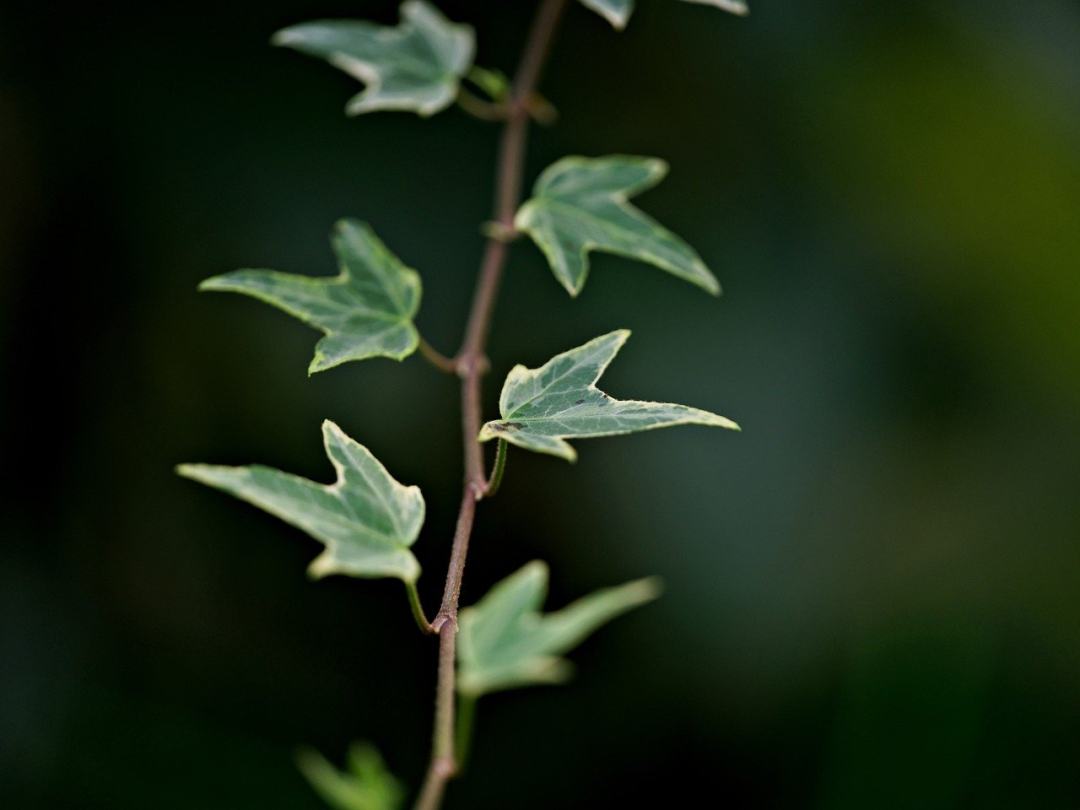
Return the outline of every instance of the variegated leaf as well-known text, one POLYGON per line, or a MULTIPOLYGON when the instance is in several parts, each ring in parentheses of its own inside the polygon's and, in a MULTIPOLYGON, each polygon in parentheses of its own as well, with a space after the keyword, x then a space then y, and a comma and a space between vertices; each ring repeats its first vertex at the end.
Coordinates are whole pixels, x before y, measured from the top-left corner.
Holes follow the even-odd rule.
POLYGON ((471 697, 522 686, 563 682, 570 675, 571 667, 561 656, 572 649, 599 627, 624 612, 655 599, 660 591, 657 579, 643 579, 593 593, 556 612, 540 613, 547 592, 548 570, 544 562, 534 561, 496 585, 479 603, 462 611, 458 651, 459 671, 458 690, 471 697))
MULTIPOLYGON (((620 30, 626 27, 634 8, 634 0, 580 0, 582 4, 599 14, 609 21, 613 27, 620 30)), ((741 0, 685 0, 691 2, 714 6, 740 16, 748 13, 747 5, 741 0)))
POLYGON ((695 251, 684 241, 629 203, 628 198, 657 184, 667 173, 667 163, 655 158, 624 156, 609 156, 600 158, 570 157, 561 159, 544 171, 535 184, 532 197, 516 213, 515 228, 528 233, 545 254, 556 277, 573 297, 584 287, 588 272, 590 251, 606 252, 649 263, 715 294, 720 292, 719 283, 695 251))
POLYGON ((414 353, 420 339, 412 321, 420 305, 421 285, 419 275, 391 253, 366 224, 350 220, 337 222, 332 238, 332 245, 340 266, 339 275, 331 277, 313 277, 266 270, 241 270, 208 279, 199 285, 199 290, 234 292, 254 297, 283 310, 326 334, 316 345, 314 357, 309 366, 309 374, 325 370, 346 362, 380 356, 400 360, 414 353))
POLYGON ((337 573, 366 578, 390 577, 414 584, 421 568, 409 549, 419 534, 424 518, 426 504, 418 487, 401 485, 366 448, 346 435, 337 425, 328 420, 323 423, 324 448, 337 474, 333 484, 326 485, 264 466, 233 467, 188 463, 177 468, 181 475, 232 494, 302 530, 325 545, 325 550, 310 564, 309 571, 315 578, 337 573))
POLYGON ((729 419, 707 411, 676 404, 613 399, 594 385, 631 334, 628 330, 616 330, 556 356, 538 369, 529 369, 521 365, 514 367, 506 378, 500 397, 501 419, 485 423, 480 434, 481 441, 499 438, 526 449, 554 455, 573 461, 577 454, 567 439, 617 435, 678 425, 695 424, 739 430, 738 425, 729 419))
POLYGON ((387 27, 364 21, 329 20, 306 23, 284 29, 275 34, 272 42, 322 59, 364 83, 367 88, 349 101, 345 112, 354 115, 379 110, 410 110, 427 117, 452 104, 457 96, 459 82, 471 66, 474 50, 474 33, 470 26, 450 23, 436 8, 422 0, 406 0, 400 8, 401 22, 397 27, 387 27))
POLYGON ((389 772, 380 754, 371 744, 355 743, 349 748, 346 770, 340 770, 313 749, 303 749, 299 754, 297 760, 300 770, 315 790, 328 805, 336 810, 399 810, 404 806, 405 792, 401 783, 389 772))

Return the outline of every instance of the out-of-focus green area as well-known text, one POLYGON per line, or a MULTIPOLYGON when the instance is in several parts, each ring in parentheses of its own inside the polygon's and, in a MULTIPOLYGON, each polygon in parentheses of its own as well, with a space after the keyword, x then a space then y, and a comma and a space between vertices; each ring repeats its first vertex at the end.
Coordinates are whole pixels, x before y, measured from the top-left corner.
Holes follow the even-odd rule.
MULTIPOLYGON (((575 656, 579 674, 571 686, 497 695, 481 704, 469 776, 454 786, 447 807, 1076 808, 1080 799, 1080 8, 1072 1, 757 2, 743 21, 700 5, 644 1, 624 35, 572 3, 544 87, 562 117, 530 142, 529 176, 563 154, 643 153, 668 159, 672 175, 639 203, 699 248, 726 287, 719 301, 654 269, 599 255, 581 299, 570 301, 530 244, 515 245, 493 330, 490 413, 502 375, 620 326, 635 334, 604 380, 612 395, 660 398, 717 410, 742 422, 740 436, 691 428, 579 444, 579 464, 512 451, 502 493, 481 511, 463 598, 474 602, 492 582, 538 556, 553 567, 553 607, 595 588, 652 573, 666 580, 663 600, 608 627, 575 656)), ((292 762, 300 743, 340 760, 352 738, 375 740, 393 770, 415 787, 428 757, 435 647, 415 632, 398 583, 305 579, 318 545, 270 518, 172 475, 177 461, 262 462, 328 481, 318 424, 329 416, 427 497, 430 514, 417 546, 425 601, 436 604, 458 501, 460 462, 456 385, 416 360, 362 362, 306 379, 315 333, 254 301, 194 293, 199 279, 243 265, 330 274, 329 226, 342 215, 365 219, 425 280, 420 329, 446 352, 458 343, 489 209, 496 130, 453 110, 427 121, 396 113, 346 120, 341 109, 357 85, 324 65, 266 45, 277 27, 316 17, 397 18, 393 2, 50 4, 10 1, 0 7, 0 425, 4 474, 0 554, 0 805, 12 808, 319 808, 292 762)), ((459 1, 439 5, 478 28, 480 64, 512 70, 533 4, 459 1)))

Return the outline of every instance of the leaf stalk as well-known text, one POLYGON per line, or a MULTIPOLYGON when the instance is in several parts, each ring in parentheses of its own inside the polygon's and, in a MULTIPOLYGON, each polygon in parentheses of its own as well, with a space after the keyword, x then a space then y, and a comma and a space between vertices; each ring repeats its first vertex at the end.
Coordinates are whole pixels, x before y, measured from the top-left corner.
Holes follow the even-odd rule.
POLYGON ((454 359, 444 355, 436 349, 424 338, 420 337, 418 347, 420 354, 433 366, 444 373, 453 374, 457 373, 457 364, 454 359))
POLYGON ((496 457, 491 475, 485 493, 485 497, 493 497, 498 491, 501 485, 505 470, 508 453, 507 441, 500 439, 497 443, 496 457))
POLYGON ((419 628, 426 636, 435 633, 430 622, 429 622, 423 609, 415 582, 406 582, 405 584, 412 614, 419 628))

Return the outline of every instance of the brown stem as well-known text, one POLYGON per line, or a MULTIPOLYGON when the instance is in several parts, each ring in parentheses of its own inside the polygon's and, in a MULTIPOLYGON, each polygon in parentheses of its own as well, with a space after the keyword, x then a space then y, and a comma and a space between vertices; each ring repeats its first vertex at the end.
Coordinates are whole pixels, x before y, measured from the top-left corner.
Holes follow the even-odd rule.
MULTIPOLYGON (((463 494, 453 542, 441 607, 431 627, 440 637, 432 758, 415 810, 438 810, 448 781, 457 771, 454 745, 456 668, 455 653, 459 596, 477 503, 484 495, 487 487, 483 450, 477 438, 481 427, 481 380, 488 367, 485 349, 498 289, 508 250, 506 239, 492 236, 487 241, 461 348, 454 363, 461 380, 462 423, 465 471, 463 494)), ((542 0, 534 19, 513 83, 508 103, 509 113, 502 132, 497 163, 494 220, 506 234, 512 232, 514 215, 520 201, 526 140, 530 118, 529 103, 533 96, 566 0, 542 0)))

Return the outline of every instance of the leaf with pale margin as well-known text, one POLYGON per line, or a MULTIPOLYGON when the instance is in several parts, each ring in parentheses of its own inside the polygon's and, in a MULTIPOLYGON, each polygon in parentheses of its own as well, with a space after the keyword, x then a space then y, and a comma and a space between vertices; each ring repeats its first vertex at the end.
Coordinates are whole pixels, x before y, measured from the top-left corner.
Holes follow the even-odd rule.
POLYGON ((684 241, 629 203, 628 198, 657 184, 667 173, 667 163, 655 158, 616 155, 598 158, 566 157, 547 168, 536 181, 532 197, 516 213, 515 228, 528 233, 545 254, 557 279, 573 297, 584 287, 589 269, 588 253, 595 250, 623 256, 651 264, 715 294, 720 292, 719 283, 695 251, 684 241))
POLYGON ((421 568, 409 549, 416 540, 424 519, 425 503, 418 486, 402 486, 364 446, 351 439, 334 423, 326 419, 322 428, 326 453, 337 474, 334 484, 326 485, 264 466, 232 467, 189 463, 178 467, 179 474, 234 495, 274 515, 322 542, 327 547, 309 566, 309 573, 316 578, 337 573, 366 578, 390 577, 414 584, 421 568))
POLYGON ((323 59, 366 85, 366 89, 350 100, 346 108, 347 115, 356 115, 378 110, 411 110, 426 118, 453 103, 457 95, 459 82, 471 65, 474 52, 474 32, 470 26, 451 23, 433 6, 420 0, 407 0, 400 8, 401 23, 395 28, 363 21, 333 20, 311 22, 286 28, 274 34, 272 42, 323 59))
POLYGON ((365 743, 354 743, 349 747, 346 770, 339 770, 318 752, 311 749, 302 749, 297 756, 297 765, 310 784, 326 803, 337 810, 398 810, 404 805, 405 793, 403 786, 388 770, 380 754, 372 745, 365 743))
POLYGON ((412 321, 420 305, 421 283, 416 271, 406 266, 384 246, 367 224, 351 220, 337 222, 331 241, 341 269, 334 277, 313 277, 266 270, 244 269, 207 279, 199 285, 199 290, 233 292, 251 296, 280 309, 326 333, 317 344, 308 372, 313 374, 347 362, 381 356, 401 360, 413 353, 418 346, 419 336, 412 321))
POLYGON ((548 568, 543 562, 533 561, 499 583, 476 605, 461 612, 458 655, 459 667, 458 689, 463 694, 474 697, 496 691, 535 684, 549 684, 564 682, 571 673, 571 665, 561 657, 602 625, 621 614, 657 598, 661 590, 655 578, 642 579, 593 593, 558 611, 544 614, 540 612, 547 592, 548 568))
POLYGON ((556 356, 536 370, 516 365, 506 378, 500 397, 501 419, 485 423, 479 435, 481 441, 499 438, 529 450, 555 455, 574 462, 577 453, 565 439, 611 436, 678 425, 694 424, 739 430, 738 424, 729 419, 707 411, 676 404, 614 399, 596 388, 595 384, 631 334, 628 330, 616 330, 556 356))
MULTIPOLYGON (((634 9, 634 0, 580 0, 583 5, 601 15, 615 28, 620 30, 625 28, 634 9)), ((741 0, 685 0, 690 2, 713 6, 731 13, 742 16, 748 14, 748 6, 741 0)))

